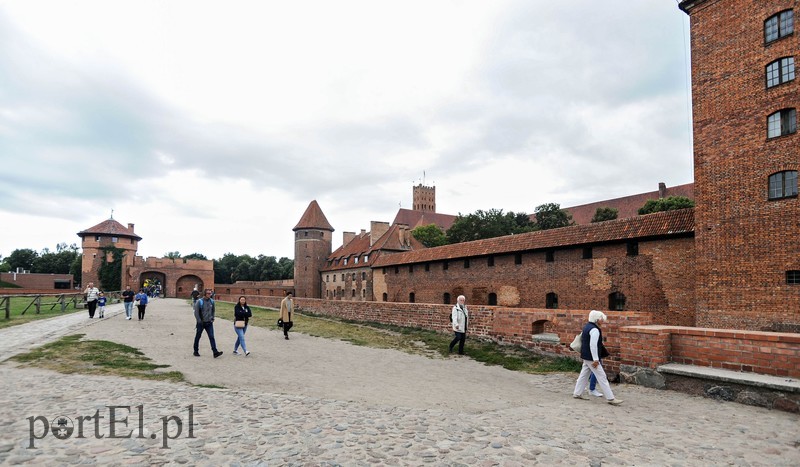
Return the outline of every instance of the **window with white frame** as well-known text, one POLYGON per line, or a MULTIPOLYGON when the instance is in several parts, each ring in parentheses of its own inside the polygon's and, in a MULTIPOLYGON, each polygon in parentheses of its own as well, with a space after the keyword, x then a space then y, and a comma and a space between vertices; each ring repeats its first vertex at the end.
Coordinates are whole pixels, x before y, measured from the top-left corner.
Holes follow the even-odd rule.
POLYGON ((768 138, 773 138, 794 133, 796 132, 796 109, 792 108, 788 109, 783 109, 768 116, 767 120, 768 134, 768 138))
POLYGON ((795 76, 795 72, 794 57, 784 57, 770 63, 766 67, 766 87, 769 88, 794 80, 795 76))
POLYGON ((771 200, 798 196, 797 171, 790 170, 776 173, 769 176, 769 199, 771 200))
POLYGON ((789 9, 780 12, 768 18, 764 23, 764 27, 765 43, 770 43, 784 37, 791 35, 793 32, 793 10, 789 9))

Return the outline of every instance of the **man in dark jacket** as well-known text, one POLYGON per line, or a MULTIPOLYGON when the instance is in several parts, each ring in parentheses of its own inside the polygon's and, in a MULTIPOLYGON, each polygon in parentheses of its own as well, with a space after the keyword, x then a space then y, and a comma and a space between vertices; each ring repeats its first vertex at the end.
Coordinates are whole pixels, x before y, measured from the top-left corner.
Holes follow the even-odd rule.
POLYGON ((206 289, 204 297, 197 300, 194 305, 194 315, 196 319, 196 334, 194 342, 194 356, 199 357, 199 341, 204 330, 205 330, 209 338, 214 358, 221 356, 223 352, 217 350, 214 334, 213 322, 215 315, 215 306, 211 289, 206 289))

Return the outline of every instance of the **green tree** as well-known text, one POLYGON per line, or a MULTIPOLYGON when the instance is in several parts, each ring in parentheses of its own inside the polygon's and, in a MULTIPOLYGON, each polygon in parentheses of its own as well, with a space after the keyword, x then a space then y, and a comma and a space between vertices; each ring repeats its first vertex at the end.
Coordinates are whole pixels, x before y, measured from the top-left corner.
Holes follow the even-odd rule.
POLYGON ((111 255, 111 261, 103 260, 98 272, 98 276, 101 290, 112 291, 121 290, 121 284, 122 262, 125 255, 125 250, 112 246, 100 247, 104 259, 111 255))
POLYGON ((22 268, 26 270, 31 270, 36 259, 39 256, 37 252, 31 249, 15 249, 6 260, 13 272, 18 268, 22 268))
POLYGON ((215 283, 224 284, 229 284, 233 283, 232 276, 234 269, 238 266, 239 258, 235 255, 231 253, 225 253, 222 258, 213 260, 214 262, 214 279, 215 283))
POLYGON ((7 262, 7 258, 3 258, 1 254, 0 257, 0 272, 10 272, 11 268, 10 264, 7 262))
POLYGON ((291 279, 293 278, 294 270, 294 261, 286 257, 282 257, 277 261, 280 267, 281 273, 279 278, 280 280, 291 279))
POLYGON ((189 260, 191 259, 200 260, 208 260, 208 259, 205 255, 198 253, 192 253, 182 257, 185 259, 189 260))
POLYGON ((657 212, 681 209, 694 207, 695 205, 693 200, 684 196, 671 196, 666 198, 654 199, 649 200, 638 210, 638 214, 641 215, 657 212))
POLYGON ((80 284, 82 280, 82 258, 80 254, 78 254, 73 261, 70 267, 69 273, 73 275, 73 282, 76 284, 80 284))
POLYGON ((527 214, 510 212, 504 214, 502 209, 492 209, 488 211, 478 210, 474 213, 466 215, 459 214, 453 224, 446 232, 447 241, 451 244, 528 232, 536 229, 527 214))
POLYGON ((447 244, 447 238, 444 231, 435 224, 428 224, 430 225, 420 226, 412 230, 412 236, 427 247, 435 247, 447 244))
POLYGON ((617 219, 618 215, 618 209, 610 207, 598 207, 591 221, 592 223, 605 221, 617 219))
POLYGON ((164 254, 165 259, 166 258, 173 259, 180 259, 181 257, 181 255, 179 251, 171 251, 173 252, 168 252, 164 254))
POLYGON ((570 214, 564 210, 560 209, 560 205, 556 203, 547 203, 536 207, 535 211, 536 225, 539 230, 545 230, 564 227, 575 224, 574 223, 570 214))

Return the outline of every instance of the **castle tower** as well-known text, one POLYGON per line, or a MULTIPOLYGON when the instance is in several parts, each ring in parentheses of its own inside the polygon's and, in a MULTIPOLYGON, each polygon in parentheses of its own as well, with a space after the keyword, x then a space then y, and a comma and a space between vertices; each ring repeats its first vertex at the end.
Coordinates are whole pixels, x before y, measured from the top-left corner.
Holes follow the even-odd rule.
POLYGON ((678 6, 690 16, 694 141, 696 282, 697 326, 800 332, 800 202, 798 198, 797 175, 800 168, 800 136, 797 132, 797 109, 800 105, 800 85, 794 71, 798 57, 797 24, 800 10, 795 0, 682 0, 678 6))
POLYGON ((320 270, 325 266, 326 262, 332 251, 332 234, 334 230, 321 210, 315 199, 309 205, 298 223, 293 229, 295 233, 294 278, 295 293, 296 297, 322 298, 320 270))
POLYGON ((425 186, 420 183, 419 185, 413 187, 413 211, 430 212, 436 212, 436 205, 435 186, 425 186))
POLYGON ((127 228, 112 218, 83 231, 76 233, 82 240, 81 244, 82 248, 82 287, 93 281, 98 288, 103 288, 98 276, 99 270, 104 261, 113 261, 111 254, 107 254, 101 249, 112 246, 124 250, 124 257, 121 268, 122 287, 125 286, 126 271, 134 264, 134 260, 138 247, 138 243, 141 239, 134 231, 134 224, 129 223, 127 228))

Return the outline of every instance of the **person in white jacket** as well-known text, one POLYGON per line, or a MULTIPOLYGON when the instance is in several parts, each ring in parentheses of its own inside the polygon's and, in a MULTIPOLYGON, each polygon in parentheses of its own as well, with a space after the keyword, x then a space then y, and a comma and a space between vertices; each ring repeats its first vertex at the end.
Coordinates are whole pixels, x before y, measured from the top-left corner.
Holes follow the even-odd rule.
POLYGON ((460 295, 457 299, 457 303, 453 308, 451 314, 451 320, 452 326, 455 336, 449 346, 449 352, 452 352, 456 342, 459 345, 458 350, 459 355, 464 355, 464 347, 468 326, 469 316, 467 308, 464 303, 466 299, 464 295, 460 295))

